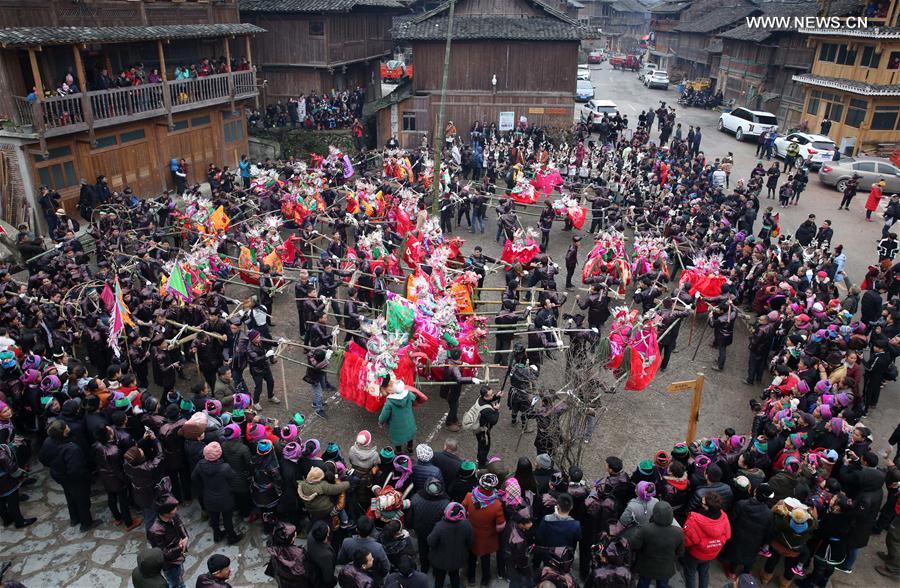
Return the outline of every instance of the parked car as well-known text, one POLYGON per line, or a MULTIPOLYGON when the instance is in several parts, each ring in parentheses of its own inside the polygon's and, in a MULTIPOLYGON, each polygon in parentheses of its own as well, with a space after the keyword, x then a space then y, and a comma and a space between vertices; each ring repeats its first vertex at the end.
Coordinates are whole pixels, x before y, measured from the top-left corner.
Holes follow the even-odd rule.
POLYGON ((662 70, 657 70, 644 77, 644 85, 651 89, 656 88, 660 88, 664 90, 668 89, 670 81, 667 72, 662 70))
POLYGON ((599 50, 592 50, 588 55, 587 60, 589 64, 599 64, 603 62, 604 58, 603 52, 599 50))
POLYGON ((884 193, 895 193, 900 192, 900 168, 892 163, 889 159, 873 157, 856 157, 842 156, 839 161, 830 161, 823 163, 818 175, 821 182, 826 185, 834 187, 842 193, 854 173, 861 176, 858 187, 861 190, 869 190, 872 184, 884 178, 885 184, 884 193))
POLYGON ((594 89, 591 82, 588 80, 577 80, 575 96, 575 100, 579 102, 587 102, 594 98, 594 89))
POLYGON ((776 157, 785 158, 787 147, 791 140, 795 138, 799 146, 799 157, 806 159, 811 156, 811 167, 815 168, 819 168, 823 163, 831 160, 836 146, 834 142, 827 136, 800 132, 792 132, 785 136, 780 136, 776 138, 774 144, 776 157))
POLYGON ((659 65, 652 63, 647 63, 642 66, 639 73, 638 77, 640 81, 644 82, 646 77, 659 69, 659 65))
POLYGON ((594 124, 591 130, 593 132, 599 130, 599 124, 604 115, 610 117, 614 115, 618 112, 617 105, 613 102, 609 100, 597 99, 592 99, 582 106, 581 116, 583 120, 587 121, 592 113, 594 116, 594 124))
POLYGON ((757 137, 765 131, 777 129, 778 123, 775 114, 763 111, 754 111, 742 107, 721 114, 717 127, 720 132, 734 132, 736 140, 741 141, 746 137, 757 137))
POLYGON ((398 60, 389 60, 380 64, 380 73, 382 81, 388 83, 398 83, 404 79, 411 79, 413 74, 413 66, 398 60))
POLYGON ((591 71, 585 66, 579 65, 577 72, 577 80, 591 80, 591 71))

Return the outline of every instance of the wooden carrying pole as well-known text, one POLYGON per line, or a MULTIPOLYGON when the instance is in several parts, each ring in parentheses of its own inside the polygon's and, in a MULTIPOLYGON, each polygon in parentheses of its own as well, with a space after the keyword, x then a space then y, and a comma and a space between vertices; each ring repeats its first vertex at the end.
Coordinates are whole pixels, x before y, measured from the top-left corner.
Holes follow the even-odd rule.
POLYGON ((692 400, 688 423, 688 428, 686 438, 686 443, 689 444, 693 442, 696 437, 696 433, 702 398, 702 394, 705 377, 703 373, 698 373, 696 379, 692 380, 678 382, 674 382, 668 385, 666 391, 670 393, 676 393, 691 390, 693 391, 692 400))

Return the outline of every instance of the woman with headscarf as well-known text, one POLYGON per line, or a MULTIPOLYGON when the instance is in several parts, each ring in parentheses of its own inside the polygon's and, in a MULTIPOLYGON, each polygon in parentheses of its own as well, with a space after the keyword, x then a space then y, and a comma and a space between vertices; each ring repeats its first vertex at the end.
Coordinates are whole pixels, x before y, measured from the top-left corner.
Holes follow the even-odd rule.
POLYGON ((637 483, 635 498, 631 499, 619 519, 619 523, 626 529, 626 537, 633 535, 634 531, 629 531, 649 522, 654 507, 658 501, 656 497, 656 485, 652 482, 642 481, 637 483))
POLYGON ((257 442, 256 452, 251 459, 252 476, 251 481, 251 499, 253 503, 261 512, 265 531, 270 532, 275 519, 274 511, 279 502, 282 491, 282 482, 281 473, 272 442, 268 439, 262 439, 257 442))
POLYGON ((222 448, 218 442, 212 442, 205 446, 202 459, 192 473, 192 481, 196 487, 200 489, 201 501, 209 515, 209 522, 212 527, 214 541, 219 542, 225 537, 230 545, 238 543, 244 535, 235 531, 233 523, 233 514, 235 503, 232 485, 236 476, 235 472, 222 458, 222 448), (224 527, 224 532, 219 528, 220 518, 224 527))
POLYGON ((499 552, 499 538, 506 524, 502 506, 497 489, 499 482, 495 474, 484 474, 479 479, 478 484, 465 498, 462 503, 466 510, 473 529, 473 540, 468 561, 467 572, 469 584, 475 584, 476 565, 480 559, 481 565, 481 583, 483 587, 490 584, 491 575, 490 568, 490 555, 499 552))
POLYGON ((429 554, 429 560, 433 568, 433 573, 435 580, 435 588, 443 588, 445 578, 449 575, 451 588, 460 588, 459 570, 468 563, 473 540, 473 529, 471 523, 467 519, 467 509, 458 502, 450 502, 444 510, 443 519, 436 524, 428 536, 429 554))

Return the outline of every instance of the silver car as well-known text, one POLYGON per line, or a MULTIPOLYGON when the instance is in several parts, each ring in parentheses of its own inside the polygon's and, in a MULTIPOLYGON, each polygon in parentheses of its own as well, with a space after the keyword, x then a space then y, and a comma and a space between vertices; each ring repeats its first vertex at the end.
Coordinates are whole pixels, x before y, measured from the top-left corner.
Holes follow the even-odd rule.
POLYGON ((884 178, 885 184, 884 193, 900 193, 900 170, 889 159, 873 157, 854 157, 842 156, 841 161, 833 161, 823 162, 819 175, 821 182, 829 186, 834 186, 838 191, 842 192, 853 175, 857 173, 861 178, 857 187, 861 190, 869 190, 872 184, 884 178))

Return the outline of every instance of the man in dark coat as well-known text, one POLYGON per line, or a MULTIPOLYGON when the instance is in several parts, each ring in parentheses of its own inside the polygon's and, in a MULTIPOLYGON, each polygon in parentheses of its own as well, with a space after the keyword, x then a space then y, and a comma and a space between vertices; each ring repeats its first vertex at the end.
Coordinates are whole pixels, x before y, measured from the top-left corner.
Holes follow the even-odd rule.
POLYGON ((736 502, 729 518, 732 529, 740 529, 741 533, 735 533, 727 543, 721 556, 727 563, 727 570, 734 574, 749 573, 752 569, 761 548, 768 543, 774 532, 774 515, 767 502, 774 497, 774 492, 768 484, 763 483, 756 490, 753 496, 736 502))
POLYGON ((239 542, 243 535, 235 532, 233 521, 233 512, 235 508, 235 501, 232 488, 236 477, 234 470, 222 459, 223 453, 220 444, 214 441, 205 446, 203 453, 204 459, 200 461, 194 469, 191 478, 195 487, 199 489, 205 511, 209 513, 209 522, 212 527, 214 541, 218 542, 227 537, 229 544, 233 545, 239 542), (220 527, 220 518, 224 529, 224 533, 220 527))
POLYGON ((817 232, 817 228, 815 220, 816 218, 815 214, 810 214, 807 219, 800 225, 796 231, 795 236, 798 242, 805 247, 811 243, 817 232))
MULTIPOLYGON (((326 521, 319 520, 314 522, 309 532, 306 546, 307 556, 309 566, 310 586, 321 586, 325 588, 332 588, 338 583, 334 573, 336 559, 334 550, 329 541, 330 530, 326 521)), ((274 533, 278 533, 279 526, 284 523, 277 523, 274 533)))
POLYGON ((137 567, 132 571, 131 580, 134 588, 168 588, 168 583, 162 573, 164 560, 162 551, 157 548, 145 548, 140 551, 137 556, 137 567))
POLYGON ((642 585, 648 586, 651 580, 667 582, 676 572, 676 561, 684 552, 684 539, 683 532, 679 526, 673 524, 674 518, 672 508, 667 502, 660 501, 654 507, 649 523, 638 528, 630 543, 630 547, 634 556, 634 571, 640 578, 642 585))
POLYGON ((420 561, 420 569, 427 574, 430 568, 428 540, 428 535, 434 527, 443 517, 444 510, 450 502, 449 498, 444 490, 444 484, 439 480, 432 478, 427 481, 422 489, 413 495, 411 501, 411 507, 406 523, 415 531, 418 542, 418 550, 420 561))
POLYGON ((183 565, 188 544, 188 533, 177 511, 178 502, 170 496, 158 506, 158 513, 154 520, 147 530, 147 537, 151 546, 162 550, 164 559, 163 572, 171 588, 181 588, 185 586, 183 581, 184 569, 183 565))
POLYGON ((873 452, 869 451, 858 457, 852 451, 844 457, 844 465, 839 474, 839 481, 854 504, 853 524, 845 539, 848 550, 847 557, 837 568, 845 572, 851 572, 861 548, 866 546, 874 528, 883 497, 883 489, 885 473, 877 468, 878 456, 873 452))
POLYGON ((733 339, 734 325, 737 318, 737 313, 730 301, 723 301, 710 315, 709 321, 714 330, 714 339, 713 344, 718 350, 718 355, 717 364, 712 368, 718 371, 723 371, 726 359, 726 348, 731 345, 733 339))
POLYGON ((456 477, 463 459, 457 455, 458 449, 458 440, 454 437, 448 437, 444 442, 442 451, 435 452, 431 462, 442 471, 442 476, 445 481, 444 487, 447 488, 450 481, 454 480, 456 477))
POLYGON ((663 356, 660 366, 660 369, 664 371, 666 369, 672 353, 676 349, 677 340, 683 320, 691 314, 686 310, 675 310, 676 298, 671 297, 663 300, 660 315, 662 319, 657 331, 661 335, 658 341, 660 350, 663 356))
POLYGON ((207 563, 208 573, 202 574, 198 577, 195 586, 198 588, 231 588, 231 585, 226 581, 231 577, 230 558, 222 554, 215 554, 208 558, 207 563))
POLYGON ((85 453, 70 437, 70 428, 62 420, 54 420, 47 429, 48 438, 41 447, 40 462, 49 469, 52 479, 61 485, 63 489, 69 513, 70 525, 79 525, 82 532, 88 531, 100 522, 93 520, 91 513, 90 494, 91 476, 85 453))
POLYGON ((749 345, 748 369, 747 376, 745 383, 751 385, 761 381, 764 369, 766 365, 775 333, 775 326, 771 323, 766 315, 761 315, 758 319, 758 325, 751 330, 749 345))
POLYGON ((572 239, 572 243, 567 250, 565 255, 566 275, 565 289, 573 289, 572 278, 577 267, 578 261, 577 256, 579 243, 582 238, 581 236, 574 236, 572 239))

